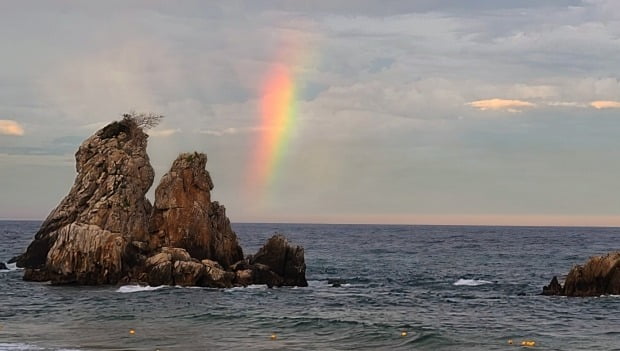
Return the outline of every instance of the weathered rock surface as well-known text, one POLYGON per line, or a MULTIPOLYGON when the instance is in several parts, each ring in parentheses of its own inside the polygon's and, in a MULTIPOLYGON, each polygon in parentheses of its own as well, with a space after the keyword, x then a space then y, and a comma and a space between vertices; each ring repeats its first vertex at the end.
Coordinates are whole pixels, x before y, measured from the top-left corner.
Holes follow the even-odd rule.
POLYGON ((46 219, 25 253, 14 259, 18 266, 27 268, 25 278, 35 280, 51 280, 55 282, 69 282, 81 284, 113 284, 123 275, 124 267, 121 257, 128 241, 145 239, 147 235, 147 222, 152 208, 145 196, 153 181, 154 175, 146 150, 148 136, 131 119, 124 119, 119 122, 113 122, 83 142, 75 155, 77 176, 69 193, 46 219))
POLYGON ((583 267, 578 265, 572 268, 565 280, 564 286, 560 285, 555 276, 549 285, 543 288, 543 295, 550 295, 577 296, 579 297, 596 296, 609 294, 620 295, 620 251, 601 256, 592 257, 583 267))
POLYGON ((154 208, 150 229, 151 233, 151 247, 155 249, 164 246, 184 248, 191 256, 200 260, 209 259, 216 261, 226 267, 244 258, 242 250, 226 216, 224 207, 215 202, 211 202, 210 192, 213 188, 213 183, 209 174, 205 169, 207 158, 205 154, 200 153, 180 154, 173 164, 169 172, 165 174, 156 190, 154 208))
POLYGON ((242 249, 226 215, 224 207, 211 199, 212 181, 205 167, 208 158, 202 153, 182 154, 176 159, 156 190, 154 208, 144 196, 153 182, 154 175, 146 150, 147 136, 135 120, 129 114, 122 120, 108 125, 83 142, 76 154, 77 177, 69 193, 45 220, 26 252, 10 261, 25 269, 24 280, 49 281, 55 284, 72 284, 93 285, 137 282, 153 285, 194 285, 221 288, 254 284, 266 284, 271 287, 289 285, 307 286, 303 248, 290 245, 282 235, 276 235, 250 259, 244 259, 242 249))
MULTIPOLYGON (((284 236, 280 234, 276 234, 268 240, 266 244, 248 261, 252 265, 256 265, 260 264, 269 267, 269 270, 281 278, 281 282, 274 281, 271 285, 278 286, 284 285, 289 286, 308 286, 305 276, 306 267, 304 257, 304 250, 302 247, 290 245, 284 236)), ((257 270, 261 272, 264 270, 257 270)))

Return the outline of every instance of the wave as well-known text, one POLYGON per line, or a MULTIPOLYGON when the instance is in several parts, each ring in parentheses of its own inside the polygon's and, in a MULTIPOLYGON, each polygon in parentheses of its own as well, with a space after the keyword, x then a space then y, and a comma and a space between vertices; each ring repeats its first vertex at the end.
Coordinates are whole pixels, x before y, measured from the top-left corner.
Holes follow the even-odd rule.
POLYGON ((493 282, 484 280, 468 279, 458 279, 457 281, 452 284, 455 286, 478 286, 488 284, 493 284, 493 282))
POLYGON ((20 271, 24 269, 22 268, 17 267, 16 263, 12 263, 8 264, 8 262, 6 265, 7 269, 0 269, 0 272, 5 272, 20 271))
POLYGON ((131 293, 148 291, 152 291, 161 289, 165 287, 166 286, 158 286, 152 287, 154 286, 132 285, 127 285, 119 287, 116 291, 116 292, 123 293, 131 293))
POLYGON ((267 285, 254 284, 243 287, 236 287, 228 288, 224 289, 224 291, 229 292, 239 291, 243 291, 255 289, 264 290, 268 289, 267 285))

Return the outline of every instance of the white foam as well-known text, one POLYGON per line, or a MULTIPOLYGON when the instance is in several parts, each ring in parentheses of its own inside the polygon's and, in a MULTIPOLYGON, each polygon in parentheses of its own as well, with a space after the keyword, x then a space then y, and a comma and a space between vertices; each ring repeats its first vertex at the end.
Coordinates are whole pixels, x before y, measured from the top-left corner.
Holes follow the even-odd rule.
POLYGON ((453 285, 458 286, 476 286, 488 284, 493 284, 493 282, 488 281, 484 280, 468 279, 458 279, 457 281, 453 283, 453 285))
POLYGON ((227 292, 242 291, 250 289, 264 289, 262 290, 268 289, 267 285, 252 284, 245 287, 234 287, 225 289, 223 290, 227 292))
POLYGON ((120 286, 116 291, 116 292, 123 293, 131 293, 148 291, 152 291, 161 289, 165 287, 166 286, 158 286, 152 287, 154 286, 130 285, 120 286))
POLYGON ((17 267, 16 263, 12 263, 10 264, 6 264, 7 270, 0 270, 1 271, 5 271, 5 272, 9 271, 13 271, 22 270, 24 269, 22 268, 17 267))
POLYGON ((311 287, 326 287, 330 286, 330 285, 327 280, 309 280, 308 282, 308 286, 311 287))

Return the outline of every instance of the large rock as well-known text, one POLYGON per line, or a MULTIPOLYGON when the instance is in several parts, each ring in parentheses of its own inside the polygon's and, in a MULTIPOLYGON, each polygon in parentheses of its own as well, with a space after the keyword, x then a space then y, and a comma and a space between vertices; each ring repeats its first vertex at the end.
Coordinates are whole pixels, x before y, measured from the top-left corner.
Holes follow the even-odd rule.
POLYGON ((111 123, 83 142, 76 154, 76 179, 69 193, 45 220, 26 252, 12 260, 25 269, 24 280, 50 281, 54 284, 108 284, 147 283, 151 285, 194 285, 223 288, 235 285, 264 284, 271 286, 296 285, 306 287, 304 253, 302 248, 289 245, 283 236, 275 236, 250 260, 243 258, 243 253, 223 206, 211 200, 212 181, 205 167, 208 158, 202 153, 181 154, 174 162, 169 172, 164 175, 155 193, 155 206, 151 206, 145 195, 153 181, 154 174, 146 152, 147 136, 142 129, 149 117, 127 115, 120 121, 111 123))
POLYGON ((209 174, 205 169, 207 158, 205 154, 199 153, 186 153, 178 156, 168 173, 163 176, 159 185, 156 190, 153 216, 151 222, 151 247, 155 249, 164 246, 184 248, 194 258, 199 260, 210 259, 218 262, 225 268, 243 258, 243 253, 236 236, 225 213, 225 209, 216 202, 211 202, 210 192, 213 188, 213 183, 209 174))
POLYGON ((250 265, 263 265, 269 267, 269 270, 281 278, 281 281, 267 276, 264 268, 256 270, 261 278, 260 280, 266 280, 267 285, 280 286, 308 286, 305 275, 306 268, 304 256, 304 250, 302 247, 290 245, 284 236, 280 234, 276 234, 268 240, 266 244, 254 255, 250 259, 250 265))
POLYGON ((579 296, 579 297, 596 296, 611 294, 617 295, 620 294, 620 251, 601 256, 593 257, 583 266, 578 265, 572 268, 567 276, 563 288, 559 283, 556 277, 553 278, 549 286, 543 287, 543 294, 548 295, 579 296))
POLYGON ((154 175, 146 150, 148 136, 143 131, 132 119, 126 118, 118 122, 111 123, 83 142, 75 155, 77 175, 74 184, 68 194, 46 219, 25 253, 13 259, 19 267, 27 268, 25 279, 50 280, 54 282, 72 282, 83 284, 115 283, 126 268, 121 260, 128 242, 147 238, 148 221, 151 206, 145 196, 153 181, 154 175))

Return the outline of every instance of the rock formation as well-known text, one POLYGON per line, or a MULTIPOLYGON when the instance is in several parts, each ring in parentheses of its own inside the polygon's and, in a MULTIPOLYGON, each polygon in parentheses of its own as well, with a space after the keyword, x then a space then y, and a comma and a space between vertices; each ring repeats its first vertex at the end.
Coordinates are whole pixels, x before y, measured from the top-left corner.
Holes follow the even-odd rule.
MULTIPOLYGON (((284 236, 278 234, 269 239, 265 245, 254 255, 249 259, 249 263, 254 266, 261 265, 268 267, 268 270, 273 272, 281 279, 281 283, 277 285, 308 286, 305 276, 305 272, 306 268, 304 260, 304 249, 298 246, 291 246, 284 236)), ((263 282, 269 285, 271 281, 267 280, 263 282)))
POLYGON ((83 142, 76 154, 76 179, 69 193, 43 223, 25 253, 10 260, 25 268, 24 280, 49 281, 55 284, 84 284, 93 285, 126 283, 130 282, 154 285, 172 285, 220 287, 243 286, 257 283, 272 286, 296 285, 307 286, 303 248, 290 246, 282 236, 275 236, 255 255, 248 259, 243 259, 243 253, 223 206, 211 200, 212 180, 205 168, 207 160, 206 154, 188 153, 179 155, 156 189, 154 207, 144 196, 152 184, 154 175, 146 150, 148 136, 142 129, 139 119, 126 114, 121 121, 111 123, 83 142))
POLYGON ((153 181, 154 175, 146 150, 148 136, 129 118, 111 123, 83 142, 75 155, 77 175, 74 184, 69 193, 45 220, 26 252, 14 260, 19 267, 26 267, 25 279, 40 280, 50 280, 61 283, 94 284, 115 284, 124 273, 125 267, 122 259, 126 252, 127 244, 134 240, 144 240, 147 236, 147 223, 152 208, 145 196, 153 181))
POLYGON ((205 169, 207 159, 206 155, 198 153, 178 155, 168 173, 163 176, 159 185, 156 190, 154 208, 151 224, 151 247, 156 248, 164 246, 184 248, 193 257, 199 259, 210 259, 218 262, 226 267, 244 258, 242 250, 238 243, 236 235, 232 230, 224 208, 216 202, 211 202, 210 192, 214 187, 209 173, 205 169))
POLYGON ((588 262, 583 266, 578 265, 572 268, 565 280, 564 287, 560 284, 555 276, 548 286, 543 287, 543 295, 555 295, 584 297, 589 296, 597 296, 609 294, 620 295, 620 251, 602 256, 591 257, 588 262))

